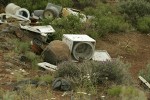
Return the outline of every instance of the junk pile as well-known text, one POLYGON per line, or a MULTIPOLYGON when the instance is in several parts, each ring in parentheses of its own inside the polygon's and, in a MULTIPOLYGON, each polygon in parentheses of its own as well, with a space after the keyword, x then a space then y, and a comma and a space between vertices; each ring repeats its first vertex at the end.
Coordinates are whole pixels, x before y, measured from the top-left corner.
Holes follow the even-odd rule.
MULTIPOLYGON (((97 41, 85 34, 63 34, 62 40, 54 40, 55 31, 53 27, 50 25, 39 25, 39 23, 40 19, 53 18, 57 18, 66 17, 70 15, 78 16, 82 22, 86 22, 88 20, 95 17, 91 16, 87 16, 82 13, 78 10, 70 8, 64 8, 60 6, 52 4, 53 3, 48 3, 45 9, 43 10, 34 10, 30 17, 30 12, 25 8, 21 8, 20 6, 13 4, 15 3, 11 3, 7 5, 5 9, 5 13, 0 14, 0 24, 7 24, 8 26, 7 28, 2 31, 2 32, 15 33, 16 36, 21 40, 24 35, 23 30, 29 31, 29 35, 33 34, 32 35, 27 37, 31 38, 31 50, 38 55, 42 56, 43 62, 36 63, 39 67, 47 70, 53 72, 57 70, 58 69, 57 65, 62 62, 68 61, 77 62, 81 62, 89 60, 100 61, 104 61, 111 60, 111 58, 107 51, 103 50, 95 50, 96 42, 97 41)), ((69 91, 72 89, 71 84, 69 81, 62 78, 56 78, 53 83, 52 86, 53 90, 69 91)), ((24 83, 25 84, 28 82, 35 85, 39 85, 39 83, 34 81, 28 80, 18 83, 14 89, 17 90, 22 87, 24 83)), ((18 59, 23 62, 28 62, 29 59, 25 56, 23 55, 18 59)))
MULTIPOLYGON (((108 51, 100 50, 95 50, 96 41, 92 38, 87 35, 83 34, 64 34, 62 38, 62 42, 61 40, 54 40, 53 37, 55 33, 55 32, 54 28, 50 25, 39 26, 38 22, 40 19, 49 18, 58 18, 65 17, 70 15, 79 16, 77 17, 83 16, 80 18, 81 22, 85 22, 90 18, 95 18, 91 16, 89 17, 82 13, 78 10, 70 8, 64 8, 60 6, 50 3, 48 3, 44 10, 35 10, 31 13, 30 17, 30 12, 25 8, 21 8, 21 7, 13 3, 11 3, 7 5, 5 9, 5 13, 0 14, 0 22, 1 24, 5 23, 9 25, 9 26, 13 25, 8 21, 10 17, 11 18, 15 19, 18 23, 18 24, 15 31, 17 31, 16 33, 21 33, 20 30, 26 30, 32 33, 37 33, 35 34, 41 37, 39 39, 35 36, 34 36, 31 42, 31 48, 33 52, 39 55, 42 55, 42 57, 44 61, 43 63, 38 63, 38 66, 48 70, 53 71, 57 70, 57 66, 56 65, 64 61, 72 61, 76 62, 82 60, 89 60, 102 61, 111 60, 111 58, 107 52, 108 51)), ((21 36, 17 34, 17 35, 21 37, 22 35, 21 36)))
POLYGON ((78 10, 70 8, 64 8, 60 6, 50 3, 48 3, 45 9, 46 10, 36 10, 32 13, 32 17, 35 18, 39 19, 48 18, 54 18, 65 17, 69 15, 72 15, 80 17, 81 22, 86 22, 88 17, 84 14, 82 13, 78 10))

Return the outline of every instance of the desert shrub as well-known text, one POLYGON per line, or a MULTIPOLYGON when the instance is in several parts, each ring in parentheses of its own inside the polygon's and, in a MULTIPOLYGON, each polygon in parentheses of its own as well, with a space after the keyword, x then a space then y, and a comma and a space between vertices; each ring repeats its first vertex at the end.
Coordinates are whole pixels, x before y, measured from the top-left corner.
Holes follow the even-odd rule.
POLYGON ((146 68, 147 69, 140 70, 139 75, 146 79, 149 83, 150 81, 150 73, 149 75, 150 71, 150 64, 148 64, 146 68))
POLYGON ((62 17, 61 19, 55 19, 51 22, 50 22, 53 27, 56 31, 55 33, 56 35, 56 39, 61 39, 63 34, 78 34, 82 33, 80 32, 82 28, 82 24, 79 17, 71 15, 70 15, 66 17, 62 17))
POLYGON ((144 100, 147 100, 147 98, 144 92, 140 90, 139 89, 132 86, 113 86, 113 87, 107 90, 107 92, 110 97, 110 98, 115 97, 116 100, 142 100, 140 99, 144 100))
POLYGON ((56 77, 71 77, 72 78, 81 76, 80 75, 80 71, 77 66, 77 64, 70 62, 63 62, 63 63, 59 65, 59 68, 56 72, 56 77))
POLYGON ((32 52, 28 51, 26 51, 24 55, 25 55, 31 64, 31 68, 36 69, 38 69, 37 63, 42 62, 41 58, 39 58, 41 57, 32 52))
POLYGON ((97 4, 97 0, 78 0, 79 4, 83 7, 94 6, 97 4))
POLYGON ((102 36, 108 33, 113 33, 124 32, 130 29, 130 26, 119 13, 116 8, 111 6, 108 4, 101 4, 100 2, 99 6, 95 7, 97 8, 92 8, 90 7, 85 9, 85 13, 89 15, 91 15, 95 17, 92 21, 92 22, 95 26, 94 25, 94 30, 98 32, 97 33, 100 35, 98 36, 102 36))
POLYGON ((113 96, 119 96, 121 92, 121 88, 123 87, 120 86, 115 86, 111 87, 111 88, 107 90, 108 95, 113 96))
POLYGON ((128 71, 129 65, 127 64, 125 64, 119 60, 116 60, 114 61, 100 62, 97 67, 96 65, 93 69, 93 72, 91 73, 95 73, 91 76, 94 78, 92 78, 95 82, 95 83, 99 84, 103 84, 110 81, 111 82, 115 82, 113 83, 119 84, 124 83, 122 84, 127 83, 129 82, 131 77, 129 75, 128 71))
POLYGON ((73 1, 71 0, 49 0, 49 2, 59 5, 65 7, 72 7, 73 5, 73 1))
POLYGON ((145 16, 143 17, 138 19, 137 24, 137 29, 141 32, 145 33, 149 33, 150 31, 150 16, 145 16))
POLYGON ((118 60, 114 61, 98 62, 93 61, 81 63, 77 63, 67 62, 63 63, 58 66, 59 68, 57 72, 56 70, 56 77, 69 77, 73 79, 73 78, 75 79, 74 81, 78 83, 76 84, 81 84, 83 85, 87 83, 87 82, 94 85, 95 84, 105 84, 105 82, 113 82, 117 84, 123 83, 123 81, 125 85, 126 84, 130 81, 129 73, 127 72, 128 66, 128 65, 118 60))
POLYGON ((103 16, 99 18, 96 18, 95 23, 95 27, 98 32, 99 36, 102 36, 109 33, 113 33, 124 32, 130 28, 128 27, 130 27, 128 23, 127 24, 121 16, 117 16, 111 15, 109 16, 103 16))
POLYGON ((46 6, 48 2, 48 0, 41 0, 43 1, 39 0, 18 0, 20 1, 16 0, 12 0, 10 1, 20 6, 21 7, 27 8, 28 10, 32 12, 34 10, 41 9, 45 9, 46 6))
POLYGON ((22 53, 26 53, 24 52, 29 51, 29 43, 27 42, 23 42, 16 39, 13 39, 9 42, 11 42, 14 48, 14 51, 20 54, 22 53))
POLYGON ((11 1, 9 0, 0 0, 0 4, 1 6, 5 6, 11 1))
POLYGON ((44 75, 35 77, 35 81, 36 80, 40 82, 52 83, 54 77, 51 75, 48 74, 44 75))
POLYGON ((121 2, 119 6, 120 10, 119 10, 123 15, 124 13, 125 18, 128 20, 130 20, 133 25, 136 25, 137 19, 140 17, 144 17, 142 16, 149 15, 150 13, 150 3, 144 0, 129 0, 121 2))

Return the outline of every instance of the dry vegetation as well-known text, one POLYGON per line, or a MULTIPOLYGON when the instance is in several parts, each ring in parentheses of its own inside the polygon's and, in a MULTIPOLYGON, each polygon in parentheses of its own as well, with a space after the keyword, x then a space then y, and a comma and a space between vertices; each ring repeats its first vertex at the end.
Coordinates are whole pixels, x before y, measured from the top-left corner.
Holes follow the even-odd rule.
MULTIPOLYGON (((38 62, 42 62, 41 56, 33 53, 30 47, 30 42, 35 34, 28 32, 24 31, 20 31, 23 36, 21 39, 16 37, 13 32, 9 31, 4 33, 0 31, 0 95, 0 99, 5 100, 53 100, 51 99, 60 100, 127 100, 145 100, 150 99, 149 89, 145 85, 141 85, 137 78, 139 74, 150 82, 149 76, 150 58, 150 14, 150 4, 148 0, 134 0, 132 1, 128 0, 124 2, 124 0, 119 0, 119 2, 114 4, 108 3, 104 0, 94 0, 90 1, 82 0, 76 0, 77 2, 73 2, 74 0, 37 0, 36 3, 32 0, 27 0, 23 3, 24 0, 11 0, 15 3, 32 11, 35 9, 43 9, 46 5, 48 1, 66 7, 72 7, 81 9, 85 14, 95 16, 95 19, 85 23, 80 22, 79 18, 72 16, 66 18, 62 18, 58 20, 46 19, 42 20, 42 25, 49 24, 49 23, 53 26, 56 31, 55 39, 61 39, 62 34, 70 33, 77 34, 87 34, 96 39, 97 40, 96 49, 107 50, 112 58, 118 58, 113 61, 103 62, 96 62, 92 61, 80 63, 64 62, 58 65, 59 69, 53 73, 46 70, 40 69, 37 65, 38 62), (71 82, 72 87, 72 91, 65 92, 67 95, 63 95, 64 91, 54 91, 51 86, 53 81, 56 77, 61 77, 71 82)), ((6 29, 8 25, 0 24, 0 30, 6 29)), ((3 12, 3 9, 0 10, 3 12)))

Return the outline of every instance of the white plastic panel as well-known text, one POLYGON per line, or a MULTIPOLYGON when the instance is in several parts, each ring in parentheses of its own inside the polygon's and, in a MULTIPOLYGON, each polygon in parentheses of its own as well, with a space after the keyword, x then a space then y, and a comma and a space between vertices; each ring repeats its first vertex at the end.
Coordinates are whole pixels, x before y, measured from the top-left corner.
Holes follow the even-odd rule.
POLYGON ((94 54, 92 59, 96 61, 104 61, 111 60, 111 58, 107 51, 105 50, 96 50, 94 53, 94 54))
POLYGON ((97 42, 95 40, 87 35, 83 34, 64 34, 63 36, 67 38, 72 41, 82 41, 87 42, 85 41, 90 42, 97 42))

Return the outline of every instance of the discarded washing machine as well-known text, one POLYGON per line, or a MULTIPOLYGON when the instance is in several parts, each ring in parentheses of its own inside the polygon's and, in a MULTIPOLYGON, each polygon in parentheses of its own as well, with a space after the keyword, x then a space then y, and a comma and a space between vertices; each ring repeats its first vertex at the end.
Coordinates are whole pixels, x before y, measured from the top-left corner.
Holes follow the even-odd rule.
POLYGON ((30 17, 30 14, 28 10, 24 8, 19 7, 21 6, 15 5, 14 3, 10 3, 6 6, 5 10, 6 14, 10 14, 13 15, 27 19, 31 18, 30 17))
POLYGON ((78 60, 80 60, 80 58, 84 60, 88 60, 92 59, 92 58, 94 54, 96 42, 95 40, 87 35, 77 34, 79 35, 75 34, 64 34, 63 37, 62 41, 66 43, 68 45, 72 55, 73 59, 78 60))

